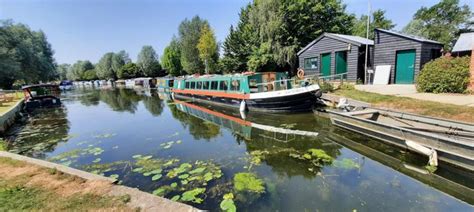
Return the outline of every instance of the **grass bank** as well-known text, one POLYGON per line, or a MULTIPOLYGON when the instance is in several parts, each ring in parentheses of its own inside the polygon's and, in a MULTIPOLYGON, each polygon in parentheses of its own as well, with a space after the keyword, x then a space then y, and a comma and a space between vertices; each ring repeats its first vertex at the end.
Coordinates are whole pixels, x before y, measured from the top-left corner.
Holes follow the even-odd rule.
POLYGON ((125 205, 130 199, 128 195, 114 197, 103 195, 107 192, 111 185, 105 182, 87 181, 81 178, 65 174, 54 169, 43 168, 21 161, 0 157, 0 211, 83 211, 96 210, 103 211, 131 211, 132 209, 125 205))
POLYGON ((14 97, 13 101, 8 102, 4 102, 0 104, 0 115, 1 115, 8 111, 14 106, 15 106, 18 101, 22 101, 24 97, 23 93, 19 92, 16 93, 11 95, 14 97))
POLYGON ((372 104, 373 106, 378 107, 386 108, 429 116, 467 122, 474 123, 474 107, 461 106, 450 104, 445 104, 437 102, 420 100, 406 97, 400 97, 389 95, 384 95, 362 91, 350 88, 343 88, 332 92, 336 95, 342 96, 356 100, 367 102, 372 104))

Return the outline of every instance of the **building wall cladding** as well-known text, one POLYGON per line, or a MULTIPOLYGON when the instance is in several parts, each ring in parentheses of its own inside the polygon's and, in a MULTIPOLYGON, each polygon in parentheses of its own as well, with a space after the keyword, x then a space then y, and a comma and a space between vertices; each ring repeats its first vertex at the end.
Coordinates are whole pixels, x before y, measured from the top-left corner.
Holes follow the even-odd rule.
POLYGON ((374 58, 375 66, 384 65, 391 65, 390 78, 390 83, 395 83, 395 77, 396 55, 397 51, 406 50, 410 50, 414 49, 416 51, 415 60, 415 67, 414 71, 416 77, 420 70, 420 59, 422 44, 419 42, 409 39, 379 31, 375 30, 374 45, 375 46, 374 53, 374 58))
POLYGON ((342 51, 347 51, 347 72, 347 77, 348 81, 357 81, 358 53, 358 47, 352 43, 351 51, 348 51, 348 47, 349 43, 338 40, 333 38, 327 37, 320 38, 321 39, 299 55, 299 67, 304 68, 304 59, 307 58, 318 57, 318 65, 317 69, 305 69, 306 75, 320 74, 321 54, 331 53, 331 75, 336 73, 335 68, 336 61, 335 60, 335 52, 342 51))
POLYGON ((375 66, 382 65, 391 65, 390 83, 395 83, 396 55, 397 51, 406 50, 415 50, 416 53, 415 58, 415 65, 414 74, 416 79, 424 64, 428 62, 432 59, 432 49, 440 51, 443 45, 431 43, 418 41, 400 36, 376 30, 375 29, 374 49, 374 60, 375 66))

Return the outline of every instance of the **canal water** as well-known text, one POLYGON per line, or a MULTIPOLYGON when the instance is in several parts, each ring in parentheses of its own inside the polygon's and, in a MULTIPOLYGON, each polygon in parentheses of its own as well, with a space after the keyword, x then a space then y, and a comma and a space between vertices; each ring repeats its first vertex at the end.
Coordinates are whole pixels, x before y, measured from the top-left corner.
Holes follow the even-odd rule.
POLYGON ((43 159, 117 179, 119 183, 174 200, 190 204, 200 209, 216 211, 235 207, 241 211, 472 211, 474 202, 474 186, 473 173, 442 166, 432 173, 425 167, 427 159, 382 144, 378 141, 332 126, 329 119, 323 114, 312 113, 284 115, 270 114, 241 114, 237 111, 186 102, 172 101, 169 97, 154 90, 112 89, 78 89, 62 93, 63 107, 38 110, 14 126, 7 134, 8 151, 43 159))

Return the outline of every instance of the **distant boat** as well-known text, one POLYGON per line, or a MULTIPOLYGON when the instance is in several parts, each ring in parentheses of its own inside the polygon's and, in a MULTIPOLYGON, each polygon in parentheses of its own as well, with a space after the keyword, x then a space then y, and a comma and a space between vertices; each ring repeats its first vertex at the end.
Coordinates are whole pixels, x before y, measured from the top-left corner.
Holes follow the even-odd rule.
POLYGON ((275 112, 300 112, 312 110, 321 94, 320 87, 316 84, 312 84, 305 80, 288 79, 287 74, 280 72, 268 72, 256 73, 250 72, 250 73, 227 75, 214 75, 194 76, 174 79, 172 91, 174 98, 187 100, 198 101, 220 105, 240 108, 240 110, 275 112))
POLYGON ((64 80, 60 82, 59 87, 62 90, 71 90, 73 87, 73 81, 69 80, 64 80))
POLYGON ((58 85, 52 84, 38 84, 36 85, 30 85, 22 87, 24 94, 25 109, 29 112, 37 108, 46 107, 60 106, 61 102, 59 97, 60 95, 60 89, 58 85))

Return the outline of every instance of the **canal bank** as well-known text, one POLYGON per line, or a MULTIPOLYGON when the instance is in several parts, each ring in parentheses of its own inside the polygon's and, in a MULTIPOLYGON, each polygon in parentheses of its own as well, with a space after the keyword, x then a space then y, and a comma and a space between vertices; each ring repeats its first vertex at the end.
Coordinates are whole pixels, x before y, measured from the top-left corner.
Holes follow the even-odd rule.
POLYGON ((222 201, 227 204, 234 203, 238 210, 249 211, 298 211, 308 209, 327 211, 368 210, 414 210, 427 211, 435 209, 446 211, 465 211, 471 209, 473 204, 470 192, 454 193, 449 188, 433 186, 449 180, 466 187, 466 191, 472 191, 473 185, 472 177, 462 172, 453 176, 454 172, 442 166, 433 173, 425 171, 426 161, 403 150, 386 146, 375 140, 333 126, 329 119, 308 113, 286 115, 249 113, 246 118, 240 118, 239 112, 207 105, 194 105, 162 100, 154 90, 147 91, 126 89, 96 90, 79 89, 62 94, 63 107, 42 109, 31 115, 28 120, 11 128, 7 134, 9 142, 8 151, 68 166, 77 169, 118 179, 124 185, 167 198, 177 200, 203 210, 220 210, 222 201), (398 170, 398 160, 383 161, 383 157, 372 156, 352 147, 352 143, 373 146, 375 150, 384 152, 427 174, 418 175, 398 170), (429 176, 447 174, 438 182, 429 176), (343 142, 340 137, 347 138, 349 142, 343 142))
MULTIPOLYGON (((71 168, 66 166, 24 156, 2 151, 0 151, 0 182, 1 193, 6 192, 15 193, 14 189, 21 185, 14 185, 21 183, 22 190, 29 190, 37 192, 41 195, 48 193, 48 198, 57 194, 66 201, 71 202, 78 201, 92 197, 90 202, 83 202, 81 206, 77 208, 66 205, 62 205, 61 201, 53 201, 53 203, 46 203, 41 207, 35 209, 55 209, 82 210, 86 209, 93 210, 129 210, 152 211, 178 211, 189 212, 198 210, 185 204, 176 202, 128 187, 114 184, 115 179, 94 174, 71 168), (21 182, 17 180, 21 178, 21 182)), ((29 210, 35 208, 26 204, 4 203, 0 209, 11 210, 19 208, 29 210), (19 206, 14 208, 7 208, 10 206, 19 206)), ((36 201, 26 197, 25 202, 36 201)), ((0 198, 0 202, 5 199, 0 198)))
POLYGON ((0 135, 4 133, 15 121, 17 116, 21 110, 21 107, 22 109, 24 103, 22 99, 20 100, 19 100, 15 103, 8 109, 5 112, 1 113, 0 114, 0 135))

